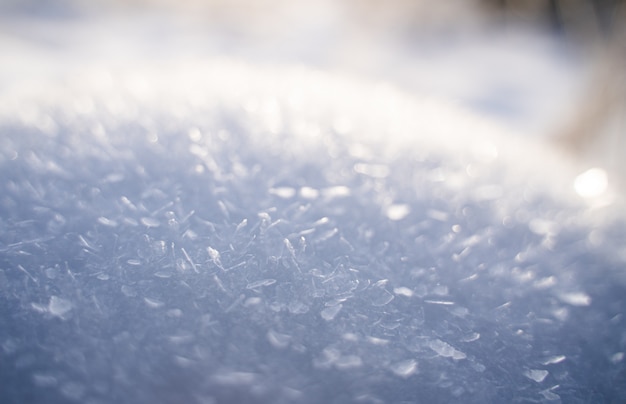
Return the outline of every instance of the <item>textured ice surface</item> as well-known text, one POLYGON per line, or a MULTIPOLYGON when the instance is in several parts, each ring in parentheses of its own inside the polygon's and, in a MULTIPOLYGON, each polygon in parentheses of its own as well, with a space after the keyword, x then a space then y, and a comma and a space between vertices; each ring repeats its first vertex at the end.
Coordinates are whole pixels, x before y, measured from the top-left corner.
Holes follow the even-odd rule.
POLYGON ((162 403, 391 403, 618 402, 626 400, 625 234, 623 218, 608 207, 591 209, 571 192, 573 180, 555 156, 495 134, 493 128, 454 109, 406 97, 379 86, 365 86, 305 71, 279 72, 219 62, 184 68, 179 74, 153 73, 146 69, 113 75, 100 72, 72 76, 64 86, 45 83, 30 95, 4 94, 0 127, 0 402, 162 403))

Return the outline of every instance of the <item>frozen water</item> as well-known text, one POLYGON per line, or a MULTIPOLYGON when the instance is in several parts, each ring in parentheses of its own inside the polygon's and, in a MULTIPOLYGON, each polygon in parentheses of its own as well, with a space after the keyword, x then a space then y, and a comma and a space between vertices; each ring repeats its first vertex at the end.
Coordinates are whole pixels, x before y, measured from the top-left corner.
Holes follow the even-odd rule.
POLYGON ((569 293, 559 294, 559 298, 564 302, 574 306, 589 306, 591 303, 591 298, 586 293, 580 292, 573 292, 569 293))
POLYGON ((395 91, 301 69, 265 70, 225 61, 211 61, 174 74, 146 69, 123 71, 101 83, 79 75, 66 87, 48 83, 33 94, 5 93, 0 113, 0 366, 1 402, 250 402, 302 403, 403 402, 612 402, 626 399, 624 372, 626 291, 623 213, 613 205, 591 208, 572 189, 573 177, 558 157, 500 135, 498 130, 449 106, 426 102, 395 91), (471 130, 472 138, 457 134, 471 130))
POLYGON ((413 358, 408 360, 402 361, 391 365, 390 368, 394 374, 403 378, 407 378, 413 375, 417 370, 417 362, 413 358))
POLYGON ((64 318, 67 313, 72 309, 72 303, 65 299, 61 298, 57 296, 51 296, 48 307, 49 312, 54 316, 61 318, 64 318))
POLYGON ((556 355, 548 358, 543 362, 543 365, 557 364, 563 362, 565 359, 566 361, 566 356, 562 355, 556 355))
POLYGON ((548 376, 549 372, 545 370, 535 369, 531 369, 524 372, 524 375, 530 379, 538 383, 539 383, 543 382, 546 377, 548 376))
POLYGON ((456 360, 465 359, 466 355, 462 352, 455 349, 449 344, 438 339, 436 339, 429 342, 429 347, 438 354, 444 357, 449 357, 456 360))
POLYGON ((277 282, 276 281, 275 279, 263 279, 261 280, 256 281, 249 283, 246 287, 246 289, 255 289, 271 285, 277 282))
POLYGON ((320 312, 321 317, 326 321, 330 321, 334 320, 338 313, 339 313, 343 306, 342 304, 337 304, 328 307, 324 309, 320 312))

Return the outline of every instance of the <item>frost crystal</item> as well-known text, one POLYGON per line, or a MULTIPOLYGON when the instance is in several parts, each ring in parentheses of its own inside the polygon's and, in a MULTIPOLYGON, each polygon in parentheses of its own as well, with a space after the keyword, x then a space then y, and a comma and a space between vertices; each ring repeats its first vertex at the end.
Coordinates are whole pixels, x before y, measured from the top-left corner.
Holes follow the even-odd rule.
POLYGON ((48 307, 49 312, 54 316, 58 317, 63 319, 67 313, 68 313, 72 310, 73 306, 71 302, 65 299, 53 295, 50 299, 48 307))
POLYGON ((539 383, 543 382, 546 377, 548 376, 549 372, 545 370, 533 369, 531 369, 524 372, 524 376, 538 383, 539 383))

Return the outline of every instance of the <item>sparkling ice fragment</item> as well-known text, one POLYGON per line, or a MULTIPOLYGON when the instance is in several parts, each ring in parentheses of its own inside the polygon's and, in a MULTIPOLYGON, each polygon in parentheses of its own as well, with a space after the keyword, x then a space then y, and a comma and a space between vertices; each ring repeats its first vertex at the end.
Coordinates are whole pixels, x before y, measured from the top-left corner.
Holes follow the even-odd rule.
POLYGON ((396 375, 403 378, 407 378, 414 374, 417 370, 417 361, 413 359, 408 359, 410 360, 406 360, 399 362, 395 363, 390 366, 390 370, 396 375))
POLYGON ((276 279, 264 279, 249 283, 246 287, 246 289, 256 289, 262 287, 268 286, 273 284, 276 283, 276 279))
POLYGON ((143 225, 150 228, 155 228, 160 226, 160 222, 156 219, 151 217, 144 217, 140 220, 143 225))
POLYGON ((71 302, 65 299, 61 298, 57 296, 52 296, 49 301, 48 310, 52 315, 61 318, 65 318, 65 316, 71 309, 72 311, 73 306, 71 302))
POLYGON ((457 350, 447 343, 438 339, 436 339, 429 342, 429 347, 438 354, 444 357, 449 357, 455 360, 465 359, 467 355, 462 352, 457 350))
POLYGON ((341 309, 343 307, 341 303, 337 305, 331 306, 326 308, 320 312, 321 317, 325 320, 327 321, 331 321, 334 319, 341 309))
POLYGON ((581 292, 575 292, 573 293, 564 293, 559 295, 560 300, 564 302, 573 306, 589 306, 591 303, 591 297, 585 293, 581 292))
POLYGON ((288 346, 291 340, 291 336, 286 334, 280 333, 270 329, 267 334, 267 338, 271 345, 275 347, 280 349, 284 348, 288 346))
POLYGON ((393 204, 386 208, 386 215, 390 220, 394 221, 398 221, 403 219, 408 216, 411 210, 409 205, 405 204, 393 204))
POLYGON ((539 369, 528 369, 530 370, 526 370, 523 374, 528 378, 538 383, 542 383, 549 373, 548 371, 539 369))

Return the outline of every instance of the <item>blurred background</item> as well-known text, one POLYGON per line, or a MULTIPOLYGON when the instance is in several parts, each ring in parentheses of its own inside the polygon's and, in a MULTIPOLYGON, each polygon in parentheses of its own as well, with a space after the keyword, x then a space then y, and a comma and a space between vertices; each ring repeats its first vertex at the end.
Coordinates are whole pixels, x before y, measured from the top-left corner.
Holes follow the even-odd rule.
POLYGON ((421 97, 431 97, 453 103, 504 126, 513 133, 533 137, 555 146, 579 163, 581 171, 598 166, 613 184, 623 183, 626 176, 625 158, 626 60, 625 8, 622 0, 447 0, 443 3, 421 0, 341 0, 292 1, 282 0, 128 0, 124 1, 50 0, 3 0, 0 5, 0 89, 52 74, 69 74, 83 66, 114 69, 138 62, 164 65, 219 57, 266 65, 301 65, 370 81, 389 83, 421 97))

